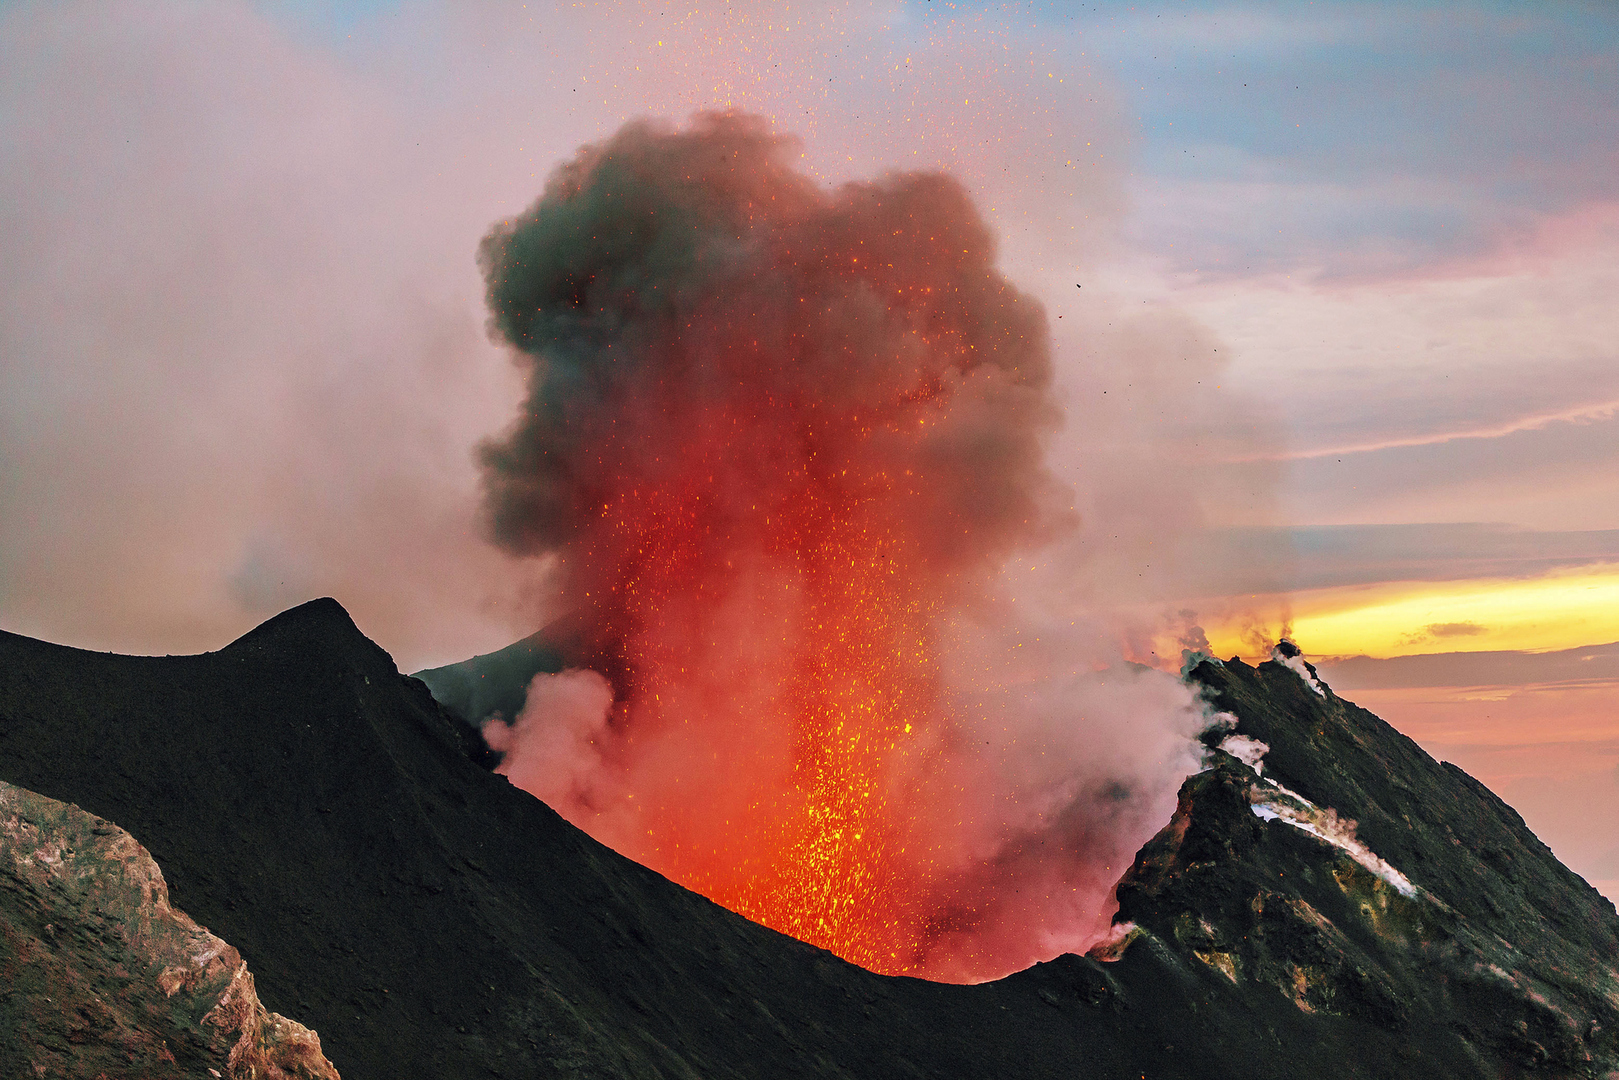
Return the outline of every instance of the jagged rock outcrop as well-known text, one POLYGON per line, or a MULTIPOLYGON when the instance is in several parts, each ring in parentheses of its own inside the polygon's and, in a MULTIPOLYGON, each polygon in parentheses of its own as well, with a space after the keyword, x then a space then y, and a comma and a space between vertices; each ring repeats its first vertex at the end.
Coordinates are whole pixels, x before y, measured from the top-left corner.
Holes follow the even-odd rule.
POLYGON ((237 950, 170 905, 162 872, 147 852, 128 832, 78 808, 0 781, 0 986, 0 1075, 81 1080, 159 1077, 222 1077, 228 1080, 338 1080, 338 1073, 322 1054, 318 1035, 296 1022, 266 1011, 256 996, 253 977, 237 950))
POLYGON ((1176 962, 1218 973, 1238 995, 1282 997, 1325 1029, 1351 1021, 1376 1038, 1396 1040, 1421 1075, 1602 1077, 1619 1071, 1619 920, 1611 903, 1557 861, 1507 805, 1459 769, 1439 763, 1374 715, 1337 698, 1295 654, 1281 649, 1276 660, 1259 666, 1205 662, 1193 673, 1216 705, 1236 719, 1234 725, 1209 737, 1235 753, 1211 748, 1212 768, 1185 781, 1173 820, 1144 847, 1118 887, 1120 940, 1110 952, 1127 957, 1142 942, 1176 962))

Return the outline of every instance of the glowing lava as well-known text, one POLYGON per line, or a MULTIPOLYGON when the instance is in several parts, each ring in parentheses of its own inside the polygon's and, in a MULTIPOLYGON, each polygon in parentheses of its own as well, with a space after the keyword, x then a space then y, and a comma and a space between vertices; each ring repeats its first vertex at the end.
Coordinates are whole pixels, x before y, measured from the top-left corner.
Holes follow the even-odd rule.
POLYGON ((788 167, 790 144, 748 117, 702 116, 686 132, 633 124, 560 170, 534 207, 491 233, 482 250, 495 326, 529 366, 529 397, 514 429, 483 451, 495 535, 516 552, 557 555, 567 572, 561 596, 584 620, 578 662, 609 676, 616 702, 590 744, 603 767, 555 800, 564 815, 621 851, 745 915, 880 971, 912 970, 929 936, 969 913, 952 909, 950 878, 962 857, 951 831, 964 787, 955 725, 941 701, 939 633, 951 612, 973 602, 999 559, 1037 527, 1044 486, 1040 441, 1054 423, 1044 313, 993 270, 993 242, 960 187, 940 175, 906 175, 825 192, 788 167))

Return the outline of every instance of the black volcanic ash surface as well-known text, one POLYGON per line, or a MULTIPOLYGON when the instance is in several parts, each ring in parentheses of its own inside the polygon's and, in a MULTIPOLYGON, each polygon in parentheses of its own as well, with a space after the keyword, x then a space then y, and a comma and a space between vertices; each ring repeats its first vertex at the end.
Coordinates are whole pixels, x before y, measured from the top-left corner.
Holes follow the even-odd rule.
POLYGON ((1593 1075, 1618 1026, 1598 1018, 1616 938, 1614 910, 1556 863, 1498 799, 1353 706, 1316 696, 1285 667, 1200 669, 1198 676, 1247 733, 1272 744, 1267 761, 1292 789, 1361 822, 1361 837, 1442 901, 1402 935, 1366 934, 1328 891, 1358 880, 1332 847, 1248 812, 1252 775, 1226 757, 1183 787, 1181 813, 1146 849, 1121 887, 1128 915, 1143 926, 1112 964, 1068 955, 997 982, 968 988, 877 976, 729 913, 598 844, 476 762, 480 741, 361 633, 333 600, 293 608, 218 652, 183 658, 95 654, 0 633, 0 779, 85 808, 126 828, 160 861, 176 904, 236 946, 256 974, 263 1004, 311 1025, 346 1080, 483 1077, 1194 1078, 1456 1076, 1593 1075), (1525 958, 1508 970, 1588 1020, 1573 1042, 1550 1040, 1547 1011, 1510 1013, 1533 995, 1480 998, 1432 982, 1459 971, 1447 958, 1486 948, 1525 958), (1306 993, 1275 974, 1315 964, 1352 981, 1357 963, 1369 980, 1359 994, 1306 993), (1309 903, 1335 931, 1244 922, 1262 888, 1274 911, 1309 903), (1474 1028, 1494 1008, 1525 1031, 1490 1041, 1474 1028), (1223 949, 1245 966, 1234 979, 1212 954, 1223 949), (1243 954, 1242 934, 1270 936, 1243 954))
POLYGON ((90 653, 0 633, 0 778, 92 811, 129 829, 160 861, 176 904, 237 947, 256 974, 262 1001, 311 1025, 345 1080, 421 1077, 932 1077, 1212 1075, 1176 1061, 1160 1034, 1188 1017, 1172 1005, 1121 1023, 1104 965, 1072 957, 993 985, 967 988, 876 976, 734 915, 596 844, 534 798, 469 760, 470 734, 358 630, 333 600, 293 608, 218 652, 188 657, 133 657, 90 653))

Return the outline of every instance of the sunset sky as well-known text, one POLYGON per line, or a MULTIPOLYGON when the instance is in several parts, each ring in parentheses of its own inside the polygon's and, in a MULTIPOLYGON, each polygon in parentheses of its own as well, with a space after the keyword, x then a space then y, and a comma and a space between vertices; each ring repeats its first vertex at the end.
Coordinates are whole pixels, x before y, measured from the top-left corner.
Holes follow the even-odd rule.
POLYGON ((828 184, 896 169, 945 168, 964 180, 1002 239, 1002 267, 1047 306, 1069 424, 1051 447, 1052 470, 1071 488, 1080 528, 1008 570, 1008 587, 1107 613, 1130 658, 1171 665, 1199 627, 1217 654, 1251 656, 1287 629, 1334 687, 1488 783, 1578 872, 1619 898, 1619 476, 1619 8, 1597 3, 780 4, 0 3, 0 628, 86 647, 160 653, 216 648, 272 613, 311 596, 334 594, 407 671, 489 650, 535 629, 538 570, 500 555, 482 536, 473 447, 507 427, 521 394, 515 369, 486 334, 475 248, 487 229, 532 203, 555 165, 636 115, 681 122, 698 108, 743 108, 802 138, 803 168, 828 184))

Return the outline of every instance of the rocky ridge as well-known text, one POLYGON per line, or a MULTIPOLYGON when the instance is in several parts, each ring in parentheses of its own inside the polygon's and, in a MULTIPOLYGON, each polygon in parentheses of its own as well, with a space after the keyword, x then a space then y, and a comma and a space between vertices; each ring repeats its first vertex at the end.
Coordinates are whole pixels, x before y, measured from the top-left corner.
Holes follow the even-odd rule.
POLYGON ((1186 781, 1179 812, 1121 882, 1118 938, 1089 957, 1066 955, 990 984, 957 987, 875 975, 738 917, 604 848, 492 772, 478 736, 366 639, 333 600, 293 608, 218 652, 189 657, 129 657, 90 653, 0 633, 0 778, 121 822, 151 847, 182 905, 242 949, 266 1004, 310 1021, 346 1077, 873 1078, 1194 1078, 1603 1076, 1613 1071, 1614 970, 1619 914, 1540 845, 1507 807, 1481 786, 1335 695, 1296 656, 1257 666, 1203 663, 1191 673, 1229 721, 1210 735, 1210 768, 1186 781))
POLYGON ((231 1080, 338 1080, 338 1073, 322 1055, 319 1037, 301 1024, 265 1010, 256 996, 254 978, 235 949, 171 906, 162 873, 145 849, 126 831, 78 808, 0 781, 0 978, 6 987, 0 1004, 0 1072, 7 1076, 51 1078, 222 1077, 231 1080))
POLYGON ((1291 1001, 1301 1015, 1352 1020, 1401 1042, 1395 1049, 1458 1075, 1619 1075, 1619 919, 1612 904, 1560 863, 1503 801, 1453 765, 1438 763, 1379 718, 1337 697, 1285 641, 1272 661, 1257 667, 1205 659, 1191 674, 1229 721, 1208 736, 1212 767, 1184 782, 1174 818, 1141 852, 1118 886, 1115 953, 1134 951, 1136 939, 1148 939, 1164 953, 1221 974, 1237 992, 1273 991, 1291 1001))

